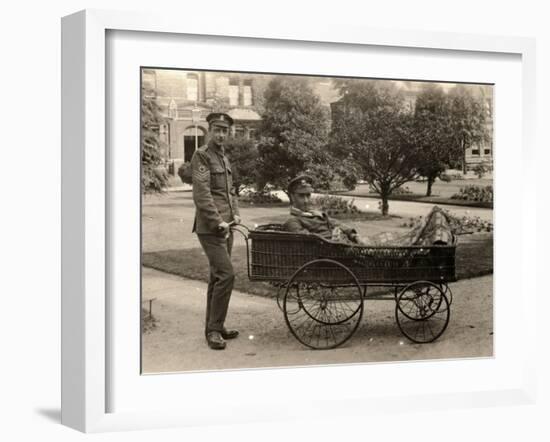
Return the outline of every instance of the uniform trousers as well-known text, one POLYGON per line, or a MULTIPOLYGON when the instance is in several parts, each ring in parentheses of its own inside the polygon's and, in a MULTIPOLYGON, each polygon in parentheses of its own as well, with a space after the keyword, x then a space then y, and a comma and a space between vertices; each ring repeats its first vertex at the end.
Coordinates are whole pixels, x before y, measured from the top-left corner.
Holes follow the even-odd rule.
POLYGON ((235 277, 233 267, 231 261, 231 254, 233 243, 233 235, 231 232, 227 238, 219 235, 211 234, 198 234, 199 241, 209 261, 210 272, 207 293, 206 318, 205 321, 205 334, 211 331, 217 331, 221 332, 223 330, 235 277))

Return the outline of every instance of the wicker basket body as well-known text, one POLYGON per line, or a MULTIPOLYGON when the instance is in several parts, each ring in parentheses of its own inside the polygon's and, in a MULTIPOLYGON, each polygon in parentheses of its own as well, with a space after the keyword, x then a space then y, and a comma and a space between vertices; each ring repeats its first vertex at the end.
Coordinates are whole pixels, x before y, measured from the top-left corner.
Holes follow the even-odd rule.
MULTIPOLYGON (((385 247, 365 247, 331 242, 314 235, 308 235, 268 230, 255 230, 250 232, 250 248, 249 275, 251 280, 276 281, 288 281, 297 270, 305 264, 318 259, 329 259, 342 263, 353 273, 360 283, 407 283, 421 280, 439 283, 455 281, 455 257, 456 245, 435 246, 385 247)), ((301 276, 304 280, 331 284, 350 283, 350 275, 338 267, 325 262, 308 267, 308 271, 301 276)))

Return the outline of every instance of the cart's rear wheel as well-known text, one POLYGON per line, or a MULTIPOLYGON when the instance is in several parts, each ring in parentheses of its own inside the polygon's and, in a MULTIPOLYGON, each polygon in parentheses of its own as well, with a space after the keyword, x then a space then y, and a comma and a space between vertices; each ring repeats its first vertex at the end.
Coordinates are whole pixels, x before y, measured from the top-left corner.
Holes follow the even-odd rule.
POLYGON ((417 281, 405 287, 397 296, 395 312, 397 323, 401 331, 407 338, 416 343, 427 343, 435 341, 438 337, 442 335, 448 324, 450 316, 449 302, 442 289, 436 284, 426 281, 417 281))
POLYGON ((339 262, 327 259, 318 259, 310 262, 301 267, 288 282, 283 304, 285 320, 290 330, 299 342, 313 349, 329 349, 338 347, 348 340, 356 330, 361 320, 363 313, 363 301, 362 290, 356 277, 348 268, 339 262))

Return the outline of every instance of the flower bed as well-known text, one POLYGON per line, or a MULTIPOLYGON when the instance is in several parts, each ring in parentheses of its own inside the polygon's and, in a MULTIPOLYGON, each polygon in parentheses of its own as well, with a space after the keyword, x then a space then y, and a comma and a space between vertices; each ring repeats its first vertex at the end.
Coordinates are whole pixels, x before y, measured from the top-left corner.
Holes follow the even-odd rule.
POLYGON ((468 185, 460 188, 459 192, 451 196, 451 199, 455 199, 468 201, 483 202, 493 203, 493 189, 492 185, 484 186, 472 185, 468 185))

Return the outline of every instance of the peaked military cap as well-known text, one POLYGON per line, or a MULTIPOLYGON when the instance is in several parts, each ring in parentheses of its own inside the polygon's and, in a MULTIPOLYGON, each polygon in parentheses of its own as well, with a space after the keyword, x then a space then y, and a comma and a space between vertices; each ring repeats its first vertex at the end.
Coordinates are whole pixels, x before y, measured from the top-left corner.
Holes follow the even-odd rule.
POLYGON ((288 193, 313 193, 313 189, 312 184, 313 184, 313 180, 310 176, 306 175, 301 175, 296 177, 289 182, 288 189, 288 193))
POLYGON ((210 126, 216 125, 217 126, 227 127, 227 128, 233 125, 233 120, 228 114, 224 113, 212 112, 214 113, 210 113, 206 118, 207 123, 208 122, 210 126))

